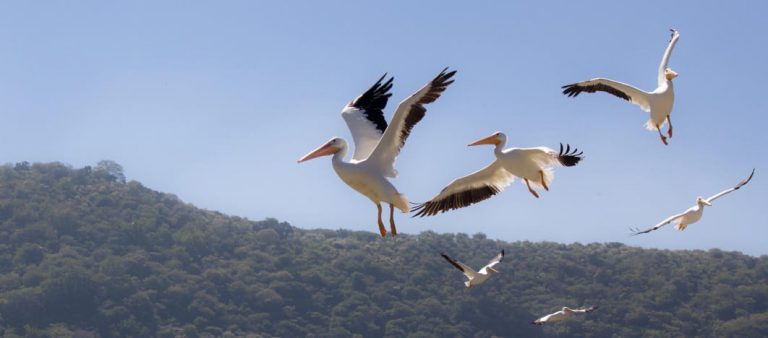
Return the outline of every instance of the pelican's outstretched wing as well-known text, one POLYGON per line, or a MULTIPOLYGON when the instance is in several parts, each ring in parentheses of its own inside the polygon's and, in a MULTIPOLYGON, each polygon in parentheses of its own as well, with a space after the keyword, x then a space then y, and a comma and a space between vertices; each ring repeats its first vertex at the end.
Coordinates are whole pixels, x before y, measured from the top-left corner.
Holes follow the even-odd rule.
POLYGON ((504 257, 505 253, 505 251, 504 250, 500 250, 502 251, 491 260, 489 262, 484 268, 487 267, 493 267, 502 261, 504 257))
POLYGON ((596 310, 598 308, 597 304, 592 306, 588 308, 578 309, 571 309, 572 312, 577 313, 588 313, 596 310))
POLYGON ((559 321, 565 318, 565 315, 563 311, 558 311, 544 316, 530 323, 532 324, 539 325, 543 325, 548 322, 554 322, 559 321))
POLYGON ((671 33, 672 31, 671 37, 666 50, 662 59, 658 72, 658 85, 661 86, 666 83, 665 70, 668 66, 668 62, 671 55, 673 49, 679 38, 680 34, 674 29, 670 29, 671 33))
POLYGON ((754 174, 755 169, 753 169, 749 177, 744 180, 743 180, 733 187, 725 190, 721 192, 706 199, 707 202, 710 203, 716 199, 736 190, 737 190, 748 183, 752 178, 754 174))
POLYGON ((570 97, 577 97, 581 92, 593 93, 599 91, 605 92, 638 105, 646 112, 650 112, 650 107, 649 94, 631 85, 616 81, 604 78, 594 78, 589 80, 562 86, 564 94, 570 97))
POLYGON ((417 212, 413 217, 433 216, 439 213, 454 209, 462 208, 489 198, 502 190, 514 181, 515 176, 508 172, 498 161, 494 161, 493 163, 482 169, 464 177, 456 179, 447 186, 436 196, 429 201, 425 203, 418 205, 411 209, 412 212, 417 212))
POLYGON ((444 253, 441 253, 441 256, 445 259, 451 264, 455 267, 463 272, 468 278, 473 279, 476 275, 477 273, 470 267, 450 257, 444 253))
POLYGON ((687 211, 682 213, 674 215, 669 217, 663 221, 647 229, 643 230, 642 231, 636 228, 635 229, 631 229, 633 233, 632 236, 651 232, 660 228, 665 225, 670 223, 683 216, 687 213, 687 211))
POLYGON ((369 160, 384 169, 385 176, 390 177, 394 177, 398 174, 394 168, 395 160, 414 126, 425 116, 426 110, 424 105, 435 101, 446 89, 453 82, 452 78, 457 71, 447 72, 446 68, 431 81, 415 93, 400 103, 393 116, 387 129, 374 149, 369 156, 369 160))
POLYGON ((383 110, 386 107, 388 100, 392 94, 388 91, 392 88, 393 77, 382 83, 387 74, 385 73, 378 81, 365 92, 349 103, 342 111, 342 116, 350 129, 355 145, 354 153, 352 157, 352 162, 358 162, 367 158, 378 143, 387 128, 387 123, 384 117, 383 110))
POLYGON ((488 273, 487 268, 492 268, 503 260, 505 254, 504 250, 501 250, 501 252, 491 260, 490 260, 488 264, 483 267, 480 271, 482 273, 488 273))

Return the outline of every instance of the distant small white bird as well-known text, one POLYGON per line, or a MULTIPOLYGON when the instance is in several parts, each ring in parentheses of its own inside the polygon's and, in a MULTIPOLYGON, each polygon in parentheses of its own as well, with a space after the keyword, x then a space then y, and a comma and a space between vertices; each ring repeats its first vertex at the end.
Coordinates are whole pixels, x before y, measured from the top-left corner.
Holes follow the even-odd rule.
POLYGON ((573 98, 583 92, 592 93, 599 91, 606 92, 640 106, 642 110, 651 114, 650 118, 645 125, 648 130, 657 130, 663 143, 667 145, 667 138, 660 132, 665 122, 669 122, 668 136, 672 139, 672 125, 670 117, 674 101, 674 90, 672 80, 679 74, 667 66, 672 50, 681 35, 675 30, 671 28, 672 34, 658 70, 658 86, 653 92, 646 92, 631 85, 604 78, 597 78, 563 86, 563 94, 573 98))
POLYGON ((552 167, 556 165, 573 166, 580 162, 582 153, 569 145, 564 149, 561 143, 559 152, 546 147, 520 148, 512 148, 504 149, 507 136, 499 131, 489 136, 468 145, 473 146, 487 144, 494 145, 495 161, 486 167, 469 175, 456 179, 447 186, 437 195, 428 202, 414 206, 411 211, 416 213, 413 217, 431 216, 454 209, 462 208, 487 199, 501 191, 507 186, 513 182, 515 177, 520 177, 525 183, 529 191, 534 197, 539 198, 539 195, 530 185, 542 187, 548 191, 554 176, 552 167))
POLYGON ((503 260, 505 253, 503 249, 499 254, 492 259, 488 264, 476 272, 470 267, 448 256, 444 253, 441 253, 441 256, 458 269, 461 270, 468 279, 465 283, 466 287, 469 288, 484 283, 489 278, 492 273, 497 273, 498 271, 492 268, 503 260))
POLYGON ((543 325, 549 322, 556 322, 561 321, 578 313, 588 313, 596 310, 599 307, 596 305, 590 306, 592 307, 581 309, 572 309, 568 307, 563 307, 562 310, 549 314, 538 319, 530 323, 537 325, 543 325))
POLYGON ((711 206, 713 201, 729 193, 739 189, 750 181, 754 174, 754 168, 748 178, 740 182, 734 187, 725 190, 706 199, 699 196, 696 200, 696 205, 686 210, 685 212, 671 216, 663 221, 654 226, 642 231, 636 228, 630 230, 634 231, 633 235, 644 234, 656 230, 669 223, 676 223, 676 229, 683 231, 687 226, 700 220, 703 214, 704 206, 711 206))

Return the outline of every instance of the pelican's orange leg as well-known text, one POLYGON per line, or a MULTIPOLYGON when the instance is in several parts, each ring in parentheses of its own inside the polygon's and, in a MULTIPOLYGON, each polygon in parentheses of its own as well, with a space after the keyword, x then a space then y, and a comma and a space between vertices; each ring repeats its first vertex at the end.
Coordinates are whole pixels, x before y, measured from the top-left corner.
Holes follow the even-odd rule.
POLYGON ((667 120, 669 124, 668 133, 669 138, 672 138, 673 133, 673 129, 671 121, 671 115, 667 115, 667 120))
POLYGON ((662 141, 665 145, 668 145, 667 138, 661 133, 660 126, 657 125, 657 130, 662 141))
POLYGON ((394 207, 391 203, 390 206, 390 225, 391 233, 392 237, 394 237, 398 234, 397 233, 393 216, 394 214, 394 207))
POLYGON ((531 188, 529 181, 527 178, 524 178, 524 180, 528 188, 529 192, 535 196, 536 198, 540 198, 539 197, 538 193, 531 188))
POLYGON ((385 228, 381 217, 382 215, 382 208, 380 204, 381 203, 376 203, 378 214, 378 219, 377 219, 380 232, 381 236, 384 237, 386 236, 386 232, 387 233, 385 228))
POLYGON ((546 191, 549 191, 549 189, 546 183, 544 176, 543 170, 541 170, 539 171, 542 185, 546 191))

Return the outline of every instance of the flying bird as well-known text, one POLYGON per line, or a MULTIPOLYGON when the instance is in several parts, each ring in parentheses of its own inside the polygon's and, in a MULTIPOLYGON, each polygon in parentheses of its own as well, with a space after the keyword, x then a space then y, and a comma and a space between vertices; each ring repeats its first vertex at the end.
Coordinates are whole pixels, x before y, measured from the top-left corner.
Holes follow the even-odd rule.
POLYGON ((599 307, 596 305, 590 306, 592 307, 581 309, 572 309, 568 307, 563 307, 562 310, 549 314, 538 319, 530 323, 532 324, 539 325, 543 325, 549 322, 556 322, 561 321, 576 314, 583 313, 589 313, 595 311, 599 307))
POLYGON ((441 256, 458 269, 463 272, 468 279, 465 283, 466 287, 469 288, 483 283, 490 277, 492 273, 499 273, 493 267, 502 261, 505 254, 503 249, 498 255, 493 258, 490 262, 478 271, 476 272, 470 267, 450 257, 444 253, 441 253, 441 256))
POLYGON ((699 196, 696 200, 696 205, 679 214, 671 216, 659 223, 647 229, 640 231, 638 228, 632 229, 634 235, 644 234, 656 230, 669 223, 676 223, 675 228, 680 231, 684 230, 687 226, 700 220, 705 206, 711 206, 713 201, 727 194, 737 190, 748 183, 752 178, 754 174, 754 168, 749 176, 749 177, 743 180, 733 187, 718 193, 706 199, 699 196))
POLYGON ((496 160, 487 167, 468 175, 455 180, 429 201, 415 206, 411 211, 416 213, 413 217, 431 216, 454 209, 462 208, 487 199, 501 191, 513 182, 515 177, 520 177, 525 183, 530 193, 538 199, 539 195, 531 186, 542 187, 548 191, 554 176, 553 165, 574 166, 581 161, 583 152, 579 152, 576 148, 571 149, 570 144, 564 149, 561 143, 559 152, 546 147, 522 148, 514 148, 504 149, 506 141, 506 134, 497 132, 489 136, 468 145, 473 146, 487 144, 494 145, 496 160))
POLYGON ((563 94, 573 98, 583 92, 592 93, 599 91, 605 92, 638 105, 643 110, 650 113, 650 118, 645 125, 648 130, 657 130, 663 144, 668 145, 667 137, 662 134, 661 129, 665 123, 669 122, 668 135, 672 139, 672 125, 670 117, 674 101, 674 90, 672 81, 679 74, 667 66, 673 48, 681 35, 675 30, 671 28, 672 34, 658 70, 658 84, 656 89, 651 92, 646 92, 631 85, 604 78, 596 78, 563 86, 563 94))
POLYGON ((388 125, 384 118, 383 111, 390 97, 393 78, 383 82, 387 74, 383 75, 374 85, 343 108, 342 115, 350 130, 355 144, 355 150, 349 162, 344 161, 349 146, 343 138, 335 137, 298 160, 299 163, 321 156, 332 155, 332 165, 335 172, 346 184, 367 197, 378 207, 378 225, 382 238, 387 233, 382 220, 382 202, 390 204, 390 229, 393 237, 397 234, 393 216, 395 207, 405 213, 409 211, 409 204, 406 196, 398 191, 387 178, 398 176, 394 167, 396 158, 415 125, 425 116, 426 110, 425 105, 435 101, 445 91, 456 71, 450 71, 446 68, 431 81, 400 103, 388 125))

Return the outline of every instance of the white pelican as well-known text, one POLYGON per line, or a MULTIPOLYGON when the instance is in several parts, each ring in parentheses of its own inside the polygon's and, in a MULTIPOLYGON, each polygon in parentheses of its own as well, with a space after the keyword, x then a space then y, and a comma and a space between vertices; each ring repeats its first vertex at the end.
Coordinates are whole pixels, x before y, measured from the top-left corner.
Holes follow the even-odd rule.
POLYGON ((672 34, 658 70, 658 86, 653 92, 646 92, 628 84, 604 78, 597 78, 563 86, 563 93, 573 98, 583 92, 592 93, 599 91, 606 92, 638 105, 646 112, 650 112, 650 118, 645 125, 648 130, 657 130, 663 143, 668 146, 667 138, 660 132, 665 122, 669 122, 668 137, 672 138, 672 125, 670 117, 674 101, 674 90, 672 80, 679 75, 667 66, 672 51, 679 37, 679 33, 671 28, 672 34))
POLYGON ((654 226, 642 231, 636 229, 632 229, 635 235, 647 233, 656 230, 669 223, 676 223, 675 228, 681 231, 685 229, 687 226, 700 220, 705 206, 711 206, 713 201, 727 194, 739 189, 750 181, 754 174, 754 168, 749 177, 743 180, 733 187, 718 193, 706 199, 699 196, 696 200, 696 205, 679 214, 671 216, 654 226))
POLYGON ((492 268, 494 266, 502 261, 504 257, 504 249, 498 255, 493 258, 490 262, 478 271, 476 272, 470 267, 448 256, 444 253, 441 253, 441 256, 458 269, 461 270, 468 279, 465 283, 466 287, 469 288, 483 283, 490 277, 492 273, 498 273, 498 271, 492 268))
POLYGON ((563 307, 562 310, 553 313, 542 317, 530 323, 537 325, 543 325, 549 322, 557 322, 565 319, 574 315, 578 313, 588 313, 596 310, 599 307, 596 305, 590 306, 592 307, 581 309, 572 309, 568 307, 563 307))
POLYGON ((412 217, 420 217, 436 215, 437 213, 468 206, 486 199, 496 194, 512 183, 515 177, 521 177, 526 184, 530 193, 538 199, 539 195, 530 185, 543 187, 547 192, 554 177, 552 165, 575 166, 582 158, 582 153, 575 148, 571 151, 570 145, 564 150, 561 143, 559 152, 546 147, 522 148, 515 148, 503 149, 506 142, 506 136, 499 131, 489 136, 468 145, 473 146, 487 144, 495 145, 495 151, 496 161, 483 169, 453 181, 436 196, 426 203, 415 206, 412 210, 418 212, 412 217))
POLYGON ((342 115, 350 130, 356 146, 352 159, 348 163, 343 160, 348 150, 346 140, 336 137, 299 159, 299 163, 325 155, 332 155, 332 165, 338 176, 348 185, 373 201, 378 208, 378 225, 382 237, 387 236, 381 216, 382 212, 381 202, 389 203, 390 207, 390 228, 393 237, 397 234, 393 216, 395 206, 403 212, 408 212, 409 204, 406 196, 400 193, 386 178, 398 175, 394 167, 395 160, 414 126, 424 117, 426 110, 424 105, 435 101, 452 82, 455 71, 447 72, 447 67, 431 81, 399 104, 388 127, 382 112, 391 94, 392 78, 382 84, 386 73, 368 90, 345 106, 342 115))

